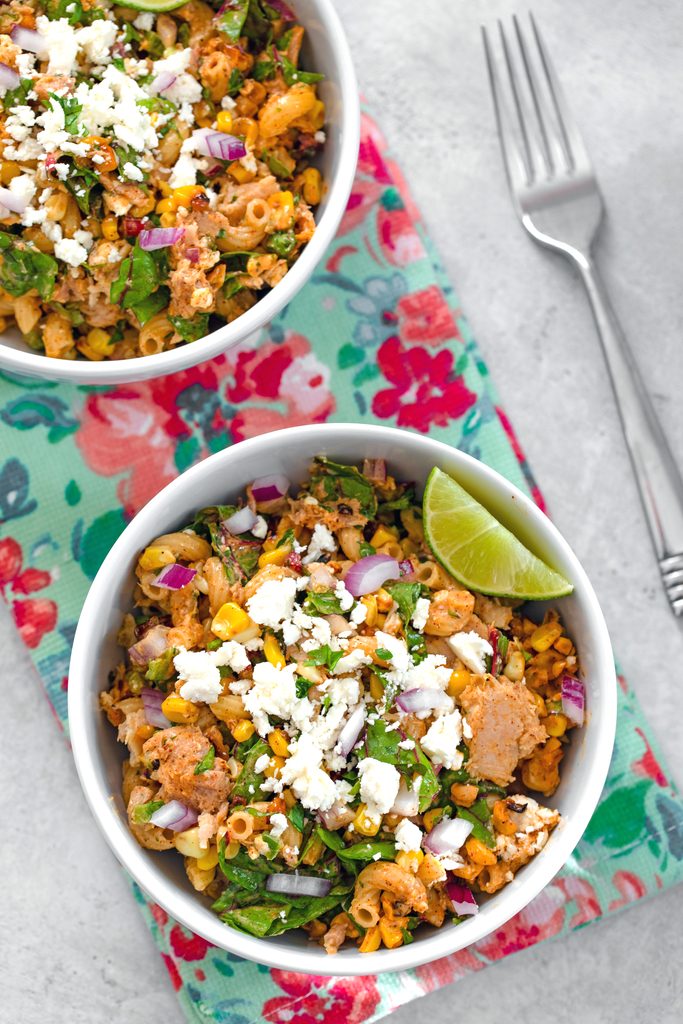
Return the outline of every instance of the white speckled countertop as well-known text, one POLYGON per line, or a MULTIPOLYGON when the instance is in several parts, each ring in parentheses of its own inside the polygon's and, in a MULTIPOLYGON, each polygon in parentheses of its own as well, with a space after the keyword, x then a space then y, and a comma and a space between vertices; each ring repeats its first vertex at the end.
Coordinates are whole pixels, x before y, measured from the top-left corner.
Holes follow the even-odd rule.
MULTIPOLYGON (((355 55, 361 84, 400 159, 556 520, 583 562, 600 597, 622 666, 646 708, 678 783, 683 783, 683 750, 681 746, 683 633, 666 606, 582 288, 562 262, 532 245, 516 222, 504 183, 479 39, 479 23, 513 11, 511 0, 368 0, 337 0, 355 55)), ((0 869, 2 904, 0 939, 0 1020, 20 1024, 180 1024, 182 1017, 160 960, 119 870, 84 805, 70 757, 3 608, 0 612, 2 699, 0 731, 4 780, 0 869)), ((535 0, 534 9, 600 172, 609 213, 600 248, 604 272, 675 452, 682 463, 683 302, 680 168, 683 163, 683 9, 677 0, 623 0, 618 4, 535 0)), ((556 1024, 677 1023, 683 1018, 683 887, 563 940, 538 946, 395 1013, 394 1024, 430 1017, 434 1024, 545 1020, 549 1010, 556 1024)))

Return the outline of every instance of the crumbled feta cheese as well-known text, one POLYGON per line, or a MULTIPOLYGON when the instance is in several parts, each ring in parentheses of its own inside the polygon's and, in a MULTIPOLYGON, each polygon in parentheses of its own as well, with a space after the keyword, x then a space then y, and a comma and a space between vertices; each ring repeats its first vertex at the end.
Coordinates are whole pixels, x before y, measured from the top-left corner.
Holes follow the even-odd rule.
POLYGON ((326 139, 326 135, 323 130, 319 130, 314 133, 314 140, 320 144, 324 144, 326 139))
POLYGON ((395 830, 396 849, 408 852, 420 850, 423 834, 420 828, 408 819, 404 818, 400 822, 395 830))
POLYGON ((268 528, 267 522, 263 516, 257 516, 257 519, 251 531, 253 535, 259 539, 263 539, 267 536, 268 528))
POLYGON ((415 748, 415 742, 412 738, 407 738, 399 742, 398 747, 401 749, 410 750, 415 748))
POLYGON ((47 74, 71 76, 75 63, 78 50, 78 44, 75 30, 66 19, 51 20, 43 14, 36 18, 36 29, 44 42, 44 49, 38 56, 48 58, 47 74))
POLYGON ((270 816, 270 823, 271 827, 270 832, 271 837, 277 839, 284 833, 288 826, 288 821, 286 817, 283 813, 275 813, 270 816))
POLYGON ((270 762, 270 754, 265 753, 259 757, 254 764, 254 771, 256 774, 260 774, 265 771, 268 766, 270 762))
POLYGON ((446 690, 452 671, 445 663, 447 659, 442 655, 430 654, 417 665, 412 665, 402 673, 401 685, 404 690, 408 690, 416 688, 435 689, 446 690))
POLYGON ((421 741, 421 746, 434 763, 442 765, 448 769, 456 769, 460 767, 463 761, 463 756, 457 748, 462 739, 462 722, 460 713, 457 709, 449 713, 441 715, 436 718, 421 741))
POLYGON ((396 681, 401 681, 403 674, 407 672, 412 666, 412 661, 405 642, 391 635, 380 630, 376 630, 375 636, 377 643, 377 647, 389 651, 391 655, 391 659, 387 659, 393 673, 397 674, 396 681))
POLYGON ((111 50, 116 38, 118 30, 116 23, 105 19, 94 20, 90 25, 82 27, 75 32, 76 43, 91 64, 100 65, 107 63, 111 60, 111 50))
POLYGON ((340 580, 336 583, 334 593, 339 601, 342 612, 348 611, 353 607, 354 601, 354 597, 347 589, 343 581, 340 580))
POLYGON ((253 686, 243 698, 244 705, 249 712, 260 735, 265 736, 272 730, 268 715, 294 722, 299 726, 311 717, 312 709, 307 698, 297 699, 295 681, 297 665, 292 663, 281 669, 265 661, 253 667, 253 686))
POLYGON ((130 162, 125 162, 122 169, 123 175, 128 179, 140 182, 144 180, 144 174, 139 168, 130 162))
POLYGON ((331 531, 323 523, 316 523, 308 547, 307 553, 302 560, 303 564, 308 564, 319 560, 322 555, 326 553, 333 554, 337 549, 337 543, 331 531))
POLYGON ((309 810, 329 810, 338 798, 338 792, 333 780, 321 767, 323 753, 312 737, 304 732, 291 746, 292 756, 289 757, 281 771, 281 780, 284 785, 290 786, 298 800, 309 810))
POLYGON ((483 674, 487 671, 484 659, 485 655, 492 656, 493 649, 490 643, 474 631, 456 633, 446 638, 449 645, 466 667, 476 674, 483 674))
POLYGON ((412 623, 417 630, 422 631, 426 624, 430 608, 430 601, 426 598, 421 597, 417 600, 415 609, 412 618, 412 623))
POLYGON ((367 615, 367 606, 359 601, 353 608, 349 617, 350 622, 355 626, 358 626, 365 622, 367 615))
POLYGON ((227 641, 217 651, 186 651, 182 647, 174 659, 174 666, 184 684, 179 691, 183 698, 193 702, 215 703, 222 691, 223 685, 220 673, 220 667, 228 667, 236 673, 244 671, 250 664, 247 654, 242 645, 234 641, 227 641))
POLYGON ((202 85, 193 75, 186 73, 192 57, 192 51, 189 47, 184 49, 173 51, 165 58, 155 62, 153 72, 156 79, 161 73, 175 75, 175 79, 164 91, 164 98, 178 104, 195 104, 202 98, 202 85))
POLYGON ((153 28, 154 22, 154 14, 147 12, 142 12, 133 22, 134 27, 142 31, 149 31, 153 28))
POLYGON ((291 619, 294 609, 294 604, 297 591, 296 580, 290 577, 286 577, 281 579, 267 580, 263 583, 247 602, 247 609, 252 620, 258 624, 268 626, 274 629, 279 629, 285 620, 291 619))
POLYGON ((397 769, 392 765, 373 758, 366 758, 358 762, 358 771, 361 781, 360 793, 362 801, 366 804, 368 815, 373 818, 377 818, 389 812, 395 801, 398 793, 400 782, 400 775, 397 769))
POLYGON ((21 78, 32 78, 34 74, 34 69, 36 58, 35 54, 26 52, 17 54, 16 59, 16 68, 21 78))
POLYGON ((356 672, 359 668, 372 663, 372 658, 361 649, 356 648, 340 659, 333 670, 335 674, 339 675, 356 672))
POLYGON ((382 855, 381 852, 376 852, 378 853, 373 854, 372 859, 373 861, 377 861, 381 859, 382 855))
POLYGON ((75 239, 63 238, 56 243, 54 247, 54 256, 74 267, 82 265, 86 260, 88 254, 86 248, 76 241, 75 239))

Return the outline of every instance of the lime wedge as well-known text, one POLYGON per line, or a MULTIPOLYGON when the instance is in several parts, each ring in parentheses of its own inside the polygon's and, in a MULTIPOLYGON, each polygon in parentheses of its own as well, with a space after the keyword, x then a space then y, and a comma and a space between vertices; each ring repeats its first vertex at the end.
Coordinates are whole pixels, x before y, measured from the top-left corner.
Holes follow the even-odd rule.
POLYGON ((145 12, 162 13, 168 12, 183 6, 188 0, 120 0, 116 6, 133 9, 145 12))
POLYGON ((438 561, 466 588, 489 595, 529 600, 546 600, 570 594, 574 586, 526 548, 516 536, 506 528, 453 479, 438 468, 433 468, 428 479, 423 498, 423 521, 426 540, 438 561))

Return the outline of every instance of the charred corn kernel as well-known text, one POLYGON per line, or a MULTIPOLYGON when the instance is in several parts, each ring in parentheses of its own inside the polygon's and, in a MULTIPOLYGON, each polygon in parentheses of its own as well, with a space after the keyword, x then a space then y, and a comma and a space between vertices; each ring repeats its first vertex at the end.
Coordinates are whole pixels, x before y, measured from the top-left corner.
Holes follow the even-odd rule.
POLYGON ((224 856, 226 860, 230 860, 237 856, 241 848, 241 844, 237 840, 232 840, 226 844, 224 850, 224 856))
POLYGON ((457 669, 452 672, 448 682, 447 689, 448 695, 454 698, 458 697, 470 683, 471 678, 471 674, 468 670, 464 669, 457 669))
POLYGON ((290 216, 294 216, 294 197, 292 192, 288 190, 282 190, 271 195, 268 199, 268 203, 273 209, 278 208, 285 211, 290 216))
POLYGON ((205 192, 203 186, 197 185, 188 185, 173 189, 170 198, 173 208, 184 207, 189 208, 192 199, 197 195, 205 192))
POLYGON ((377 601, 375 595, 369 595, 361 598, 361 603, 367 608, 365 622, 367 626, 372 627, 376 624, 377 618, 377 601))
POLYGON ((550 672, 551 678, 556 679, 565 671, 567 665, 566 660, 561 659, 553 663, 550 672))
MULTIPOLYGON (((268 634, 265 639, 263 649, 265 657, 270 664, 279 669, 285 668, 285 658, 283 654, 276 638, 273 634, 268 634)), ((280 730, 273 730, 275 732, 280 730)), ((280 751, 274 751, 277 753, 280 751)))
POLYGON ((460 868, 452 869, 452 873, 456 876, 470 882, 473 882, 483 870, 483 866, 472 862, 471 862, 460 868))
POLYGON ((162 195, 166 197, 170 196, 172 189, 170 185, 167 181, 159 181, 157 186, 162 195))
MULTIPOLYGON (((320 172, 315 168, 307 168, 302 175, 302 188, 304 199, 309 205, 314 206, 320 203, 322 196, 322 182, 320 172)), ((372 540, 373 545, 378 546, 372 540)))
POLYGON ((204 850, 201 856, 197 858, 197 866, 202 870, 209 870, 215 867, 219 861, 217 848, 211 845, 208 849, 204 850))
POLYGON ((253 118, 247 117, 238 117, 233 121, 232 128, 233 134, 243 138, 247 149, 253 149, 258 139, 259 129, 257 122, 253 118))
POLYGON ((174 554, 169 548, 161 546, 149 546, 140 557, 139 562, 141 568, 147 571, 151 571, 162 568, 167 565, 174 563, 177 560, 174 554))
POLYGON ((176 216, 174 212, 165 212, 160 215, 160 226, 165 228, 174 227, 176 222, 176 216))
POLYGON ((263 551, 269 552, 275 550, 277 546, 277 537, 268 537, 263 543, 263 551))
POLYGON ((135 730, 135 734, 136 738, 142 742, 148 739, 154 734, 155 730, 153 726, 149 725, 142 725, 135 730))
POLYGON ((428 889, 438 882, 442 882, 446 877, 446 870, 438 859, 430 853, 427 853, 418 868, 417 876, 428 889))
POLYGON ((102 234, 105 239, 109 241, 113 241, 117 240, 119 236, 117 220, 114 216, 104 217, 101 223, 102 234))
POLYGON ((100 328, 94 328, 89 331, 86 339, 89 348, 101 355, 107 355, 111 353, 110 334, 100 328))
POLYGON ((200 846, 199 837, 199 829, 197 825, 185 831, 177 833, 174 839, 176 849, 184 856, 196 859, 200 858, 208 851, 200 846))
POLYGON ((311 110, 308 115, 312 123, 312 127, 317 131, 323 127, 325 120, 325 105, 322 100, 316 99, 316 100, 311 110))
POLYGON ((286 808, 290 809, 298 802, 296 797, 290 788, 283 791, 282 795, 286 808))
POLYGON ((369 543, 374 547, 377 548, 386 543, 395 541, 396 539, 395 535, 391 532, 384 525, 380 525, 375 531, 369 543))
POLYGON ((404 940, 402 930, 399 924, 382 917, 378 925, 382 941, 385 947, 391 949, 402 945, 404 940))
POLYGON ((546 715, 546 705, 544 700, 541 695, 537 693, 532 694, 534 700, 539 717, 544 718, 546 715))
POLYGON ((394 602, 392 597, 384 588, 380 588, 377 593, 376 597, 377 601, 377 608, 380 613, 386 613, 390 611, 394 602))
POLYGON ((560 713, 560 714, 551 715, 544 719, 543 722, 548 733, 551 737, 560 737, 564 735, 567 729, 568 721, 565 715, 560 713))
POLYGON ((504 675, 512 681, 517 682, 523 678, 525 670, 525 661, 522 652, 515 650, 509 656, 504 669, 504 675))
POLYGON ((497 861, 496 853, 479 840, 471 836, 467 840, 465 844, 466 851, 469 859, 478 865, 485 866, 493 866, 497 861))
POLYGON ((95 351, 94 349, 90 348, 84 340, 77 343, 76 347, 79 352, 87 358, 94 361, 100 361, 105 358, 103 354, 95 351))
POLYGON ((426 831, 429 832, 433 829, 438 822, 443 816, 444 812, 444 808, 435 808, 423 814, 423 825, 426 831))
POLYGON ((384 695, 384 687, 381 681, 377 675, 373 673, 370 679, 370 694, 375 701, 379 701, 383 699, 384 695))
POLYGON ((173 693, 163 701, 161 707, 162 713, 172 722, 176 724, 193 724, 197 719, 199 714, 199 710, 195 704, 173 693))
POLYGON ((258 561, 259 568, 263 568, 268 565, 276 565, 280 566, 284 565, 292 550, 289 545, 284 545, 271 551, 265 552, 260 555, 258 561))
POLYGON ((379 924, 367 929, 359 947, 360 953, 368 953, 377 951, 381 944, 382 939, 379 924))
POLYGON ((268 778, 279 778, 284 767, 285 763, 285 758, 281 756, 272 756, 264 771, 264 775, 268 778))
POLYGON ((571 654, 573 647, 571 640, 567 637, 561 636, 553 643, 553 648, 559 653, 566 656, 571 654))
POLYGON ((395 863, 404 870, 414 873, 416 873, 424 857, 423 851, 412 851, 400 851, 396 856, 395 863))
POLYGON ((177 208, 173 200, 170 196, 157 202, 156 207, 156 213, 161 214, 172 212, 177 208))
POLYGON ((229 172, 238 183, 243 184, 252 181, 255 177, 255 172, 244 167, 237 161, 235 161, 229 164, 228 169, 229 172))
POLYGON ((248 615, 240 606, 233 602, 226 602, 219 609, 211 624, 211 630, 216 636, 225 641, 230 640, 249 627, 251 621, 248 615))
MULTIPOLYGON (((311 939, 316 940, 322 937, 327 931, 327 925, 323 922, 319 920, 314 920, 305 926, 309 936, 311 939)), ((303 863, 307 863, 305 859, 303 863)))
POLYGON ((453 802, 458 806, 469 807, 474 803, 478 796, 479 789, 476 785, 469 784, 453 783, 450 788, 450 795, 453 802))
POLYGON ((368 813, 366 804, 360 804, 353 819, 354 829, 355 833, 370 837, 376 835, 380 827, 381 819, 372 816, 368 813))
POLYGON ((517 828, 515 824, 510 818, 508 808, 505 800, 498 800, 494 805, 492 819, 495 830, 499 833, 505 835, 510 835, 514 834, 517 828))
POLYGON ((19 164, 14 161, 3 161, 0 167, 0 181, 3 185, 7 185, 16 177, 21 174, 21 168, 19 164))
POLYGON ((540 653, 549 649, 553 644, 562 634, 562 628, 558 622, 548 622, 535 629, 530 638, 530 643, 534 650, 540 653))
POLYGON ((309 843, 302 858, 302 862, 310 867, 316 864, 322 855, 325 849, 325 845, 319 837, 314 836, 309 843))
POLYGON ((231 730, 234 739, 238 742, 243 742, 250 738, 255 733, 255 727, 253 721, 246 719, 244 719, 237 722, 235 726, 231 730))
POLYGON ((216 127, 218 131, 229 133, 233 126, 233 118, 231 112, 227 110, 223 110, 218 113, 216 120, 216 127))
POLYGON ((289 754, 289 739, 283 730, 278 728, 271 731, 268 735, 268 742, 274 754, 280 757, 286 758, 289 754))

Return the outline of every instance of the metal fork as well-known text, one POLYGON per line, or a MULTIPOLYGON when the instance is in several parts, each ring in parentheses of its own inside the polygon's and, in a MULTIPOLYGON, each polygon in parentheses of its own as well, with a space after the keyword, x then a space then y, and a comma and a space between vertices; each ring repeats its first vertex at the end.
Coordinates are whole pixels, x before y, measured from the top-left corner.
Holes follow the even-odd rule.
POLYGON ((587 291, 607 365, 628 449, 649 526, 665 590, 675 616, 683 616, 683 481, 595 264, 592 247, 605 210, 595 173, 577 126, 569 110, 532 14, 529 33, 525 33, 514 15, 511 41, 499 20, 500 53, 497 57, 485 26, 482 34, 502 151, 513 202, 524 227, 537 242, 566 256, 577 268, 587 291))

